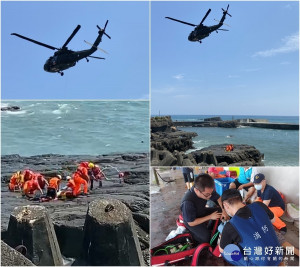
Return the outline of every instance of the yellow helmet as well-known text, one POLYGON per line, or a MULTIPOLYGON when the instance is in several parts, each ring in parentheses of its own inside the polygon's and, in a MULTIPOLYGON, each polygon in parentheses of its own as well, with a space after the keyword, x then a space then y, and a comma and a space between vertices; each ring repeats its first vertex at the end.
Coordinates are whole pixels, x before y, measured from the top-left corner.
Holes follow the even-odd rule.
POLYGON ((88 165, 89 168, 94 168, 94 165, 91 161, 88 165))

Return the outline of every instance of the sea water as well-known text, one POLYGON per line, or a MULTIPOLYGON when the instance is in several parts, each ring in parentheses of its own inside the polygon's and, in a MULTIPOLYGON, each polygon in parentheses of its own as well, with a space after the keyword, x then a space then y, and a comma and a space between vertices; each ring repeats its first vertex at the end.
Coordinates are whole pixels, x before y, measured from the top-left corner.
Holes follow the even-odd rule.
POLYGON ((45 154, 50 153, 68 155, 97 155, 117 153, 138 152, 149 152, 149 101, 3 101, 1 106, 18 106, 22 109, 18 111, 1 111, 1 131, 2 135, 1 148, 2 155, 15 154, 26 156, 45 154))
MULTIPOLYGON (((184 131, 195 132, 199 135, 193 139, 195 150, 201 149, 216 144, 231 144, 229 143, 238 144, 246 144, 255 146, 262 154, 263 152, 265 157, 264 164, 267 166, 299 166, 299 130, 285 130, 267 129, 250 127, 228 128, 195 127, 183 127, 181 128, 177 128, 184 131)), ((246 118, 266 119, 271 122, 299 124, 299 116, 256 116, 248 115, 240 116, 236 115, 232 116, 208 115, 204 116, 198 115, 171 115, 173 121, 200 121, 206 118, 218 116, 223 120, 239 119, 246 118)))

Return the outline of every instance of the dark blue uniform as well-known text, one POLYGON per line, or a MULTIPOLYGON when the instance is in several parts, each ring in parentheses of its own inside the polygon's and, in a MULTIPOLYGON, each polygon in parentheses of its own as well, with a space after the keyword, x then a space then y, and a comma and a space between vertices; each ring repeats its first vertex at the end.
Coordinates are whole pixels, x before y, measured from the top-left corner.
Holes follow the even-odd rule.
MULTIPOLYGON (((201 218, 213 213, 213 212, 217 211, 221 212, 222 211, 220 207, 212 208, 205 208, 207 200, 198 197, 194 191, 194 187, 190 188, 192 189, 186 191, 181 203, 181 209, 185 225, 190 232, 191 232, 194 239, 195 240, 200 243, 209 242, 210 238, 210 232, 207 227, 207 223, 203 223, 195 226, 189 226, 187 222, 193 222, 197 218, 201 218)), ((210 199, 215 202, 220 198, 220 195, 214 191, 210 199)))

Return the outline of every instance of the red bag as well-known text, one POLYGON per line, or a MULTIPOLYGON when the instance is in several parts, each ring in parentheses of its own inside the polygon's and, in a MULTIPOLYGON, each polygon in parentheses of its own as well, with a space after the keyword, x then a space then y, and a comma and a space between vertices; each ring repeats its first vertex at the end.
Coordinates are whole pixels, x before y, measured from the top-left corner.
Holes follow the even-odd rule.
POLYGON ((196 249, 193 244, 193 240, 191 235, 190 233, 186 233, 184 234, 180 234, 173 238, 150 250, 151 260, 151 265, 157 265, 159 266, 168 265, 185 261, 190 261, 190 259, 193 255, 196 249), (187 239, 191 240, 189 248, 185 250, 173 253, 169 253, 168 250, 169 248, 178 244, 188 244, 187 239), (163 256, 158 254, 163 253, 163 256))

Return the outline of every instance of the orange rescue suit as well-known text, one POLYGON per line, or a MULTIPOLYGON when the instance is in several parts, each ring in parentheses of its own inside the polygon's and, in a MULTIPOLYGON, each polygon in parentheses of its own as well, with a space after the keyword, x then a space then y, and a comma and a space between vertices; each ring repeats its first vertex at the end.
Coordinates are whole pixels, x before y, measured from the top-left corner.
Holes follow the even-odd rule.
POLYGON ((52 178, 50 179, 48 188, 54 188, 57 192, 59 189, 60 179, 57 177, 52 178))
POLYGON ((33 179, 26 181, 24 185, 23 190, 25 195, 29 194, 33 194, 35 190, 41 190, 41 189, 37 180, 38 179, 33 179))
POLYGON ((74 195, 76 196, 80 194, 81 189, 81 185, 85 186, 84 187, 84 193, 87 194, 88 188, 88 173, 87 175, 88 170, 86 168, 82 167, 78 167, 77 171, 73 174, 73 178, 75 185, 75 189, 73 192, 74 195), (85 172, 83 172, 82 169, 85 170, 87 171, 85 172), (87 181, 86 179, 87 177, 87 181))

